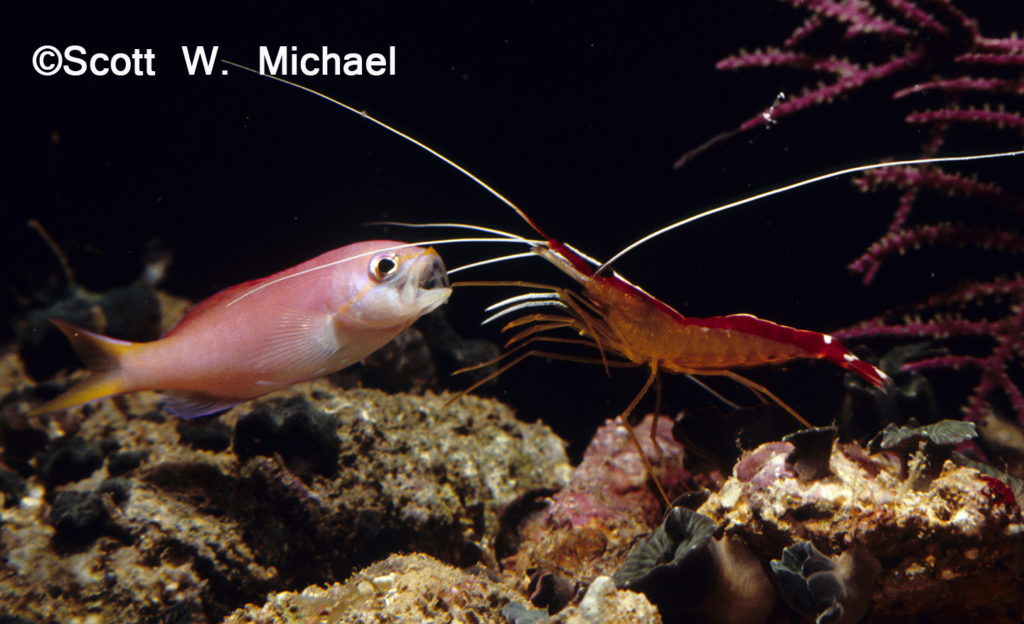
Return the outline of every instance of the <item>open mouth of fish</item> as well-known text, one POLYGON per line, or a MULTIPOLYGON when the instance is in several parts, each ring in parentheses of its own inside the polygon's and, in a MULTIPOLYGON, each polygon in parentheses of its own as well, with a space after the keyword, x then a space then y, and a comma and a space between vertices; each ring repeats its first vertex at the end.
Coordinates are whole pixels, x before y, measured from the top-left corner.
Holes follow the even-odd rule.
POLYGON ((445 302, 452 292, 446 269, 441 257, 434 251, 430 249, 416 259, 416 264, 401 288, 401 299, 413 308, 417 309, 418 314, 422 315, 436 308, 445 302))
POLYGON ((446 269, 442 260, 438 255, 434 254, 433 262, 427 267, 421 271, 418 285, 422 289, 430 290, 443 288, 446 289, 450 287, 450 284, 446 269))

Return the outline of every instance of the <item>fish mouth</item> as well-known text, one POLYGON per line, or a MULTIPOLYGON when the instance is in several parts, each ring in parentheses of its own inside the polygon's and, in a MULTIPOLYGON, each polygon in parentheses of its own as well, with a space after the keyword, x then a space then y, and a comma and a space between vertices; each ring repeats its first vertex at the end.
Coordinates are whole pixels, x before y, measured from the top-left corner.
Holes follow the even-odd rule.
POLYGON ((440 256, 431 248, 427 248, 416 260, 415 271, 409 275, 410 279, 406 283, 402 298, 411 306, 419 309, 418 314, 422 315, 438 307, 447 301, 452 291, 445 266, 440 256))
POLYGON ((419 279, 419 288, 427 290, 442 289, 446 289, 450 288, 450 283, 444 263, 438 254, 430 248, 425 254, 431 261, 430 265, 424 268, 421 272, 419 279), (429 258, 432 254, 433 258, 429 258))

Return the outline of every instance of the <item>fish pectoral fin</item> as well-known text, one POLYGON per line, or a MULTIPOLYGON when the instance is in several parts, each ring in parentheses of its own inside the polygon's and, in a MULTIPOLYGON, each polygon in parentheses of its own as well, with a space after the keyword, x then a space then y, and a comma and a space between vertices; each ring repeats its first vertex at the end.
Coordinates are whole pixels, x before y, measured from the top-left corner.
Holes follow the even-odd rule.
POLYGON ((220 398, 198 392, 179 391, 177 392, 167 392, 163 393, 165 397, 161 404, 162 408, 175 417, 185 419, 191 419, 220 412, 230 408, 243 401, 220 398))
POLYGON ((331 315, 323 313, 312 314, 307 312, 282 309, 280 316, 267 329, 263 342, 261 352, 256 358, 256 368, 265 374, 261 375, 267 383, 290 383, 316 376, 338 353, 339 347, 333 327, 333 319, 331 315))

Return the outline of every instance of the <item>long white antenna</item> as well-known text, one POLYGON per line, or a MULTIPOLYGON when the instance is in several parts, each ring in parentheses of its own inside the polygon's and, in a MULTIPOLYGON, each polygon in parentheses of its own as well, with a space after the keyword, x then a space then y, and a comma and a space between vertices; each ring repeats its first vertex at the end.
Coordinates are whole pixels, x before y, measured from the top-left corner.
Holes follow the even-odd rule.
POLYGON ((859 166, 825 174, 781 187, 705 211, 676 222, 660 229, 634 242, 617 253, 599 267, 594 273, 600 273, 621 257, 643 244, 665 233, 701 219, 739 206, 815 183, 849 174, 875 169, 900 166, 922 165, 949 162, 957 162, 1017 156, 1024 154, 1024 149, 991 154, 927 158, 880 163, 859 166))
POLYGON ((252 73, 257 74, 296 88, 316 96, 341 107, 375 124, 417 146, 458 171, 472 180, 502 202, 511 208, 531 226, 532 222, 522 210, 494 188, 477 176, 438 151, 409 135, 366 113, 316 90, 274 75, 266 74, 243 65, 222 59, 221 62, 252 73))

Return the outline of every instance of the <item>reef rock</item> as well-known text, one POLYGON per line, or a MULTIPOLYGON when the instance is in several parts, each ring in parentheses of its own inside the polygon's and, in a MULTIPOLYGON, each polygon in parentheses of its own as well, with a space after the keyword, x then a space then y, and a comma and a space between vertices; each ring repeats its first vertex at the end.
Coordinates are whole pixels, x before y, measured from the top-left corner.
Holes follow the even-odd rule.
MULTIPOLYGON (((929 466, 923 449, 903 459, 883 454, 867 455, 859 446, 835 444, 824 477, 801 480, 790 459, 795 446, 788 442, 776 442, 756 448, 737 464, 731 477, 698 511, 710 517, 728 537, 744 543, 764 561, 783 559, 783 549, 808 541, 807 553, 816 548, 819 560, 834 558, 839 563, 819 566, 822 570, 836 567, 839 583, 868 581, 856 590, 871 597, 867 622, 897 622, 912 618, 933 622, 1020 622, 1024 616, 1024 600, 1019 576, 1024 565, 1024 542, 1020 510, 1004 482, 948 460, 937 466, 929 466), (861 573, 842 568, 859 565, 861 573)), ((851 611, 863 613, 868 607, 857 603, 851 611)), ((837 586, 829 591, 851 593, 837 586)))
MULTIPOLYGON (((611 575, 621 563, 637 538, 653 529, 662 520, 663 504, 627 431, 618 420, 608 420, 598 430, 587 449, 580 465, 574 469, 568 486, 550 495, 518 502, 520 509, 505 510, 506 530, 512 535, 498 544, 504 570, 521 579, 529 577, 529 586, 521 588, 538 603, 557 611, 558 601, 553 604, 545 596, 544 582, 553 585, 569 583, 584 586, 600 576, 611 575)), ((648 434, 653 417, 649 416, 634 427, 645 453, 651 460, 659 481, 671 497, 694 487, 694 482, 683 466, 683 447, 671 437, 671 420, 660 418, 655 432, 659 449, 655 449, 648 434)))
POLYGON ((18 376, 2 402, 2 461, 11 485, 3 490, 0 577, 0 601, 11 615, 34 621, 218 621, 233 609, 274 592, 346 579, 355 569, 399 551, 419 551, 460 566, 493 564, 500 509, 530 491, 560 489, 570 474, 563 443, 545 425, 520 423, 506 405, 467 396, 446 407, 447 396, 390 394, 367 390, 340 391, 323 379, 248 403, 219 416, 186 423, 161 415, 155 394, 139 393, 82 407, 56 418, 28 419, 20 415, 35 391, 18 376))
POLYGON ((376 624, 382 622, 470 622, 478 624, 660 624, 661 620, 654 608, 639 594, 617 590, 608 577, 601 577, 592 584, 579 605, 569 608, 554 618, 523 603, 522 598, 482 572, 474 573, 452 567, 422 554, 394 555, 357 572, 344 583, 337 583, 326 587, 312 586, 301 592, 283 592, 270 595, 263 606, 249 605, 232 613, 222 624, 287 624, 313 621, 324 624, 376 624))

